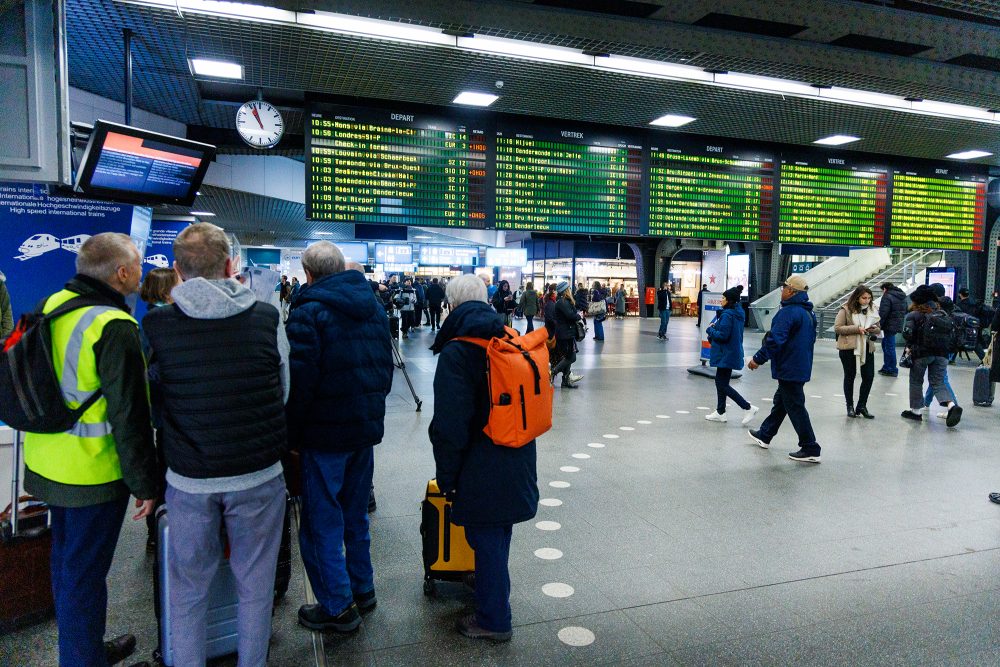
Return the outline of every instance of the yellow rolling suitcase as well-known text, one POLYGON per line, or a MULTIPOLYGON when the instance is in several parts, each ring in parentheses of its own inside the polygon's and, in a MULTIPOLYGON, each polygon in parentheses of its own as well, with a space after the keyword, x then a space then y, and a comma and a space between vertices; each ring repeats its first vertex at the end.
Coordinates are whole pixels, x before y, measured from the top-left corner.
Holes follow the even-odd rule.
POLYGON ((474 552, 467 542, 464 528, 451 522, 452 505, 438 487, 436 480, 429 480, 425 497, 422 503, 422 517, 420 529, 422 539, 424 567, 424 594, 430 596, 435 594, 437 581, 460 582, 470 584, 474 583, 475 561, 474 552))

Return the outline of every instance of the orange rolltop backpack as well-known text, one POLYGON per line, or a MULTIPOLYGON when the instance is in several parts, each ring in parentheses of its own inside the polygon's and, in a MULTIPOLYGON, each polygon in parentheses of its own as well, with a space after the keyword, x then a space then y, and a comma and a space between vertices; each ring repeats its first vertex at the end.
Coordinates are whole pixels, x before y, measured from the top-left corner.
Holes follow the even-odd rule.
POLYGON ((550 429, 552 424, 553 389, 550 382, 549 353, 546 344, 548 333, 544 327, 522 336, 518 331, 505 326, 505 337, 495 337, 488 340, 474 337, 458 337, 453 340, 463 341, 483 348, 486 352, 490 407, 489 419, 483 431, 497 445, 515 448, 522 447, 550 429))

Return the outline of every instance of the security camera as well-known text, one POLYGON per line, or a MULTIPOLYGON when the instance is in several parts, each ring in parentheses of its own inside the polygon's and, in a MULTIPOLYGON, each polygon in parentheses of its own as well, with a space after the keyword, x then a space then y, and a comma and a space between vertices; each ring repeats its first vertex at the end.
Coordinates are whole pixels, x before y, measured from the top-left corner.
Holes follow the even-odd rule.
POLYGON ((496 88, 500 89, 504 86, 504 82, 502 80, 498 80, 495 82, 496 88))

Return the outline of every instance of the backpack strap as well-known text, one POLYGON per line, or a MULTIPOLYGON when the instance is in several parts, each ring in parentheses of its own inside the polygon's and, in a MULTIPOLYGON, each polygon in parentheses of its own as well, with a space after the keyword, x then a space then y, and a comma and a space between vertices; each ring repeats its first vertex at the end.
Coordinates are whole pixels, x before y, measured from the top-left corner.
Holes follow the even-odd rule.
MULTIPOLYGON (((92 296, 81 295, 70 299, 48 313, 41 313, 44 303, 40 305, 38 312, 46 321, 50 322, 64 315, 81 308, 97 306, 108 306, 108 300, 92 296)), ((103 396, 102 388, 98 387, 80 406, 71 411, 78 419, 103 396)))

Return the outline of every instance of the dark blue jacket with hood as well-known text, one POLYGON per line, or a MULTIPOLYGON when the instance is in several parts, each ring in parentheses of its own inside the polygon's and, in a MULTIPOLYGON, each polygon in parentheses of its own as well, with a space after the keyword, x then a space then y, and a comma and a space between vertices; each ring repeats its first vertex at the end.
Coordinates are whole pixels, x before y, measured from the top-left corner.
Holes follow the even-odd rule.
POLYGON ((781 302, 782 306, 772 320, 771 329, 764 337, 761 348, 754 354, 753 359, 759 365, 771 360, 772 364, 771 372, 773 379, 792 382, 808 382, 811 378, 814 345, 816 338, 816 321, 813 312, 813 304, 809 301, 807 292, 797 292, 788 299, 781 302))
POLYGON ((454 337, 476 337, 486 339, 504 335, 503 321, 486 302, 466 302, 455 308, 444 322, 431 349, 439 355, 434 382, 435 410, 429 431, 436 463, 437 482, 443 491, 455 494, 452 517, 455 523, 465 526, 504 526, 529 520, 535 516, 539 497, 537 482, 535 441, 517 449, 495 445, 483 432, 489 416, 489 398, 485 370, 486 364, 485 351, 478 346, 460 341, 450 342, 454 337))
POLYGON ((384 436, 385 399, 390 390, 394 368, 388 320, 384 309, 377 300, 363 274, 350 270, 327 276, 302 289, 288 318, 286 330, 290 345, 291 388, 286 408, 290 446, 294 449, 302 447, 331 452, 353 451, 378 444, 384 436))
POLYGON ((745 321, 745 315, 741 306, 737 303, 732 306, 720 310, 707 330, 708 339, 711 344, 710 363, 712 367, 735 369, 742 369, 744 365, 743 337, 745 321))

